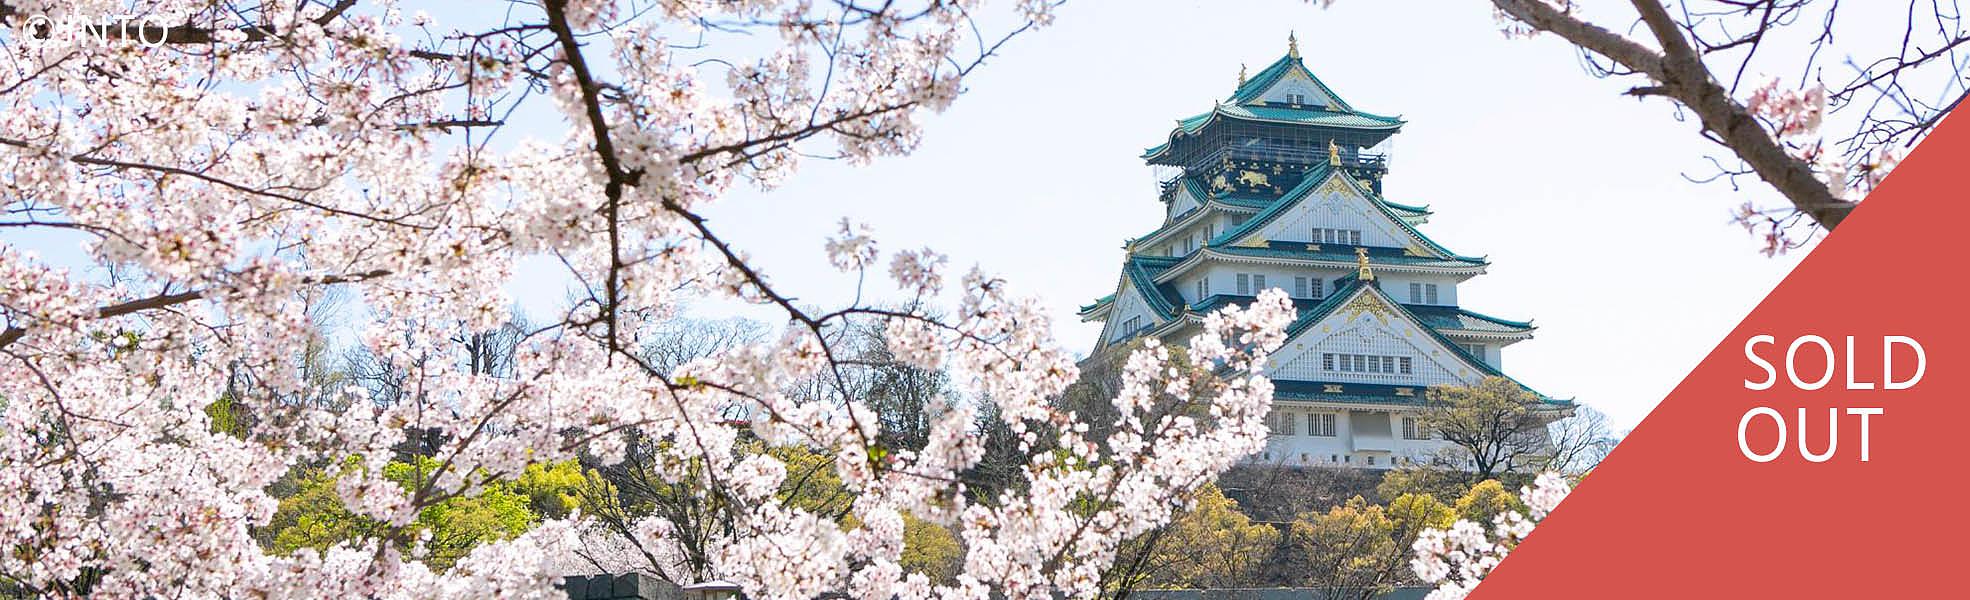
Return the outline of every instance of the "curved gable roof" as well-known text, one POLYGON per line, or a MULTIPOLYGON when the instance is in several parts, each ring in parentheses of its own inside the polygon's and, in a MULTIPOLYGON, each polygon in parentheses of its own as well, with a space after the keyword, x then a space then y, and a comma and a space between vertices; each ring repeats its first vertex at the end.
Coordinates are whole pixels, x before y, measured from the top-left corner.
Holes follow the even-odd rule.
POLYGON ((1360 195, 1368 199, 1373 207, 1424 248, 1435 254, 1435 258, 1475 264, 1488 264, 1485 258, 1460 255, 1451 251, 1423 234, 1381 200, 1379 196, 1357 182, 1343 170, 1334 169, 1327 165, 1316 165, 1295 187, 1285 193, 1276 203, 1252 217, 1239 226, 1222 233, 1211 241, 1210 246, 1217 247, 1233 244, 1254 233, 1287 212, 1290 207, 1306 200, 1314 190, 1331 178, 1338 177, 1360 195))

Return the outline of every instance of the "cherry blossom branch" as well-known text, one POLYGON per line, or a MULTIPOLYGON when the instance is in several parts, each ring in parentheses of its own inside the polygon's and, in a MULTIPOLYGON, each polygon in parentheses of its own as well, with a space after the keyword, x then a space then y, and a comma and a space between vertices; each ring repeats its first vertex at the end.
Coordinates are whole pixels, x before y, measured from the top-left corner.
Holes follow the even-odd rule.
MULTIPOLYGON (((176 293, 162 294, 140 299, 104 306, 96 310, 94 318, 100 320, 135 314, 140 312, 173 306, 205 298, 213 290, 203 289, 176 293)), ((388 275, 389 271, 373 270, 355 274, 318 277, 304 280, 304 284, 321 285, 331 285, 360 282, 388 275)), ((0 331, 0 348, 4 348, 22 338, 26 333, 26 328, 19 325, 11 325, 0 331)))
POLYGON ((1827 184, 1816 177, 1808 163, 1787 153, 1745 106, 1732 99, 1727 90, 1716 82, 1680 29, 1657 0, 1632 0, 1662 51, 1657 51, 1576 17, 1542 0, 1492 0, 1493 5, 1508 16, 1537 30, 1552 33, 1585 50, 1605 57, 1658 83, 1646 89, 1648 94, 1671 97, 1698 116, 1705 131, 1716 135, 1718 142, 1735 151, 1762 179, 1772 185, 1798 209, 1828 229, 1834 229, 1855 206, 1854 202, 1834 197, 1827 184))

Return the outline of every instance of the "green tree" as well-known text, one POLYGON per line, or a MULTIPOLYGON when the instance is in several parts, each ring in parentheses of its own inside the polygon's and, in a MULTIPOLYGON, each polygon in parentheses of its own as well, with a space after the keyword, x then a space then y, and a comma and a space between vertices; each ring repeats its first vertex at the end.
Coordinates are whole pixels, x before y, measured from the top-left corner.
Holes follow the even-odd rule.
POLYGON ((1470 489, 1467 473, 1424 464, 1412 464, 1387 471, 1376 488, 1377 495, 1384 501, 1391 502, 1404 495, 1417 494, 1430 496, 1434 498, 1457 498, 1470 489))
POLYGON ((1489 527, 1496 516, 1509 512, 1525 513, 1526 507, 1522 501, 1510 492, 1497 480, 1486 480, 1474 486, 1454 503, 1458 517, 1489 527))
POLYGON ((847 516, 856 496, 843 483, 834 467, 834 458, 800 446, 781 446, 764 451, 783 462, 787 475, 778 492, 779 498, 789 506, 798 508, 839 521, 847 516))
POLYGON ((937 523, 918 518, 905 513, 904 546, 899 562, 905 571, 911 573, 922 573, 936 583, 947 585, 956 583, 956 577, 962 569, 964 551, 957 535, 950 529, 937 523))
POLYGON ((1270 525, 1254 522, 1239 510, 1238 503, 1228 497, 1214 484, 1197 490, 1192 506, 1167 525, 1128 542, 1110 572, 1107 592, 1110 598, 1121 598, 1138 588, 1215 588, 1238 587, 1248 584, 1257 568, 1269 557, 1280 537, 1279 531, 1270 525))
MULTIPOLYGON (((539 522, 541 516, 532 509, 536 499, 523 492, 523 486, 514 481, 495 481, 484 486, 479 494, 448 498, 422 509, 400 543, 427 533, 425 562, 434 569, 447 569, 481 543, 515 537, 539 522)), ((390 529, 376 520, 352 512, 334 489, 339 476, 358 466, 346 465, 333 469, 309 469, 298 478, 296 493, 282 499, 268 527, 271 550, 283 554, 305 549, 323 550, 336 544, 355 539, 385 535, 390 529)), ((439 466, 429 457, 417 457, 414 462, 392 462, 384 467, 384 478, 410 489, 439 466)), ((550 489, 540 484, 536 476, 535 489, 550 489)), ((558 503, 560 491, 555 491, 553 499, 558 503)))
POLYGON ((1369 600, 1387 594, 1397 586, 1411 580, 1408 566, 1409 550, 1424 529, 1448 527, 1454 520, 1454 512, 1447 506, 1426 494, 1402 494, 1386 507, 1375 505, 1358 496, 1324 513, 1307 513, 1295 520, 1290 529, 1288 546, 1307 561, 1304 580, 1296 582, 1319 589, 1328 599, 1369 600))
POLYGON ((382 531, 380 522, 358 516, 348 510, 335 490, 336 474, 324 469, 308 469, 297 477, 295 493, 280 500, 275 514, 266 528, 271 534, 261 539, 269 540, 273 553, 285 555, 304 548, 323 550, 343 541, 376 535, 382 531))
POLYGON ((571 460, 548 464, 534 463, 529 465, 514 483, 515 491, 527 497, 532 511, 544 518, 553 519, 566 518, 575 508, 581 508, 583 491, 595 474, 583 470, 577 461, 571 460))
POLYGON ((1548 450, 1546 424, 1564 415, 1544 405, 1538 395, 1515 382, 1502 377, 1487 377, 1475 386, 1432 386, 1427 393, 1427 407, 1422 417, 1423 424, 1437 435, 1458 447, 1474 470, 1475 480, 1490 479, 1516 470, 1527 463, 1544 457, 1548 450))

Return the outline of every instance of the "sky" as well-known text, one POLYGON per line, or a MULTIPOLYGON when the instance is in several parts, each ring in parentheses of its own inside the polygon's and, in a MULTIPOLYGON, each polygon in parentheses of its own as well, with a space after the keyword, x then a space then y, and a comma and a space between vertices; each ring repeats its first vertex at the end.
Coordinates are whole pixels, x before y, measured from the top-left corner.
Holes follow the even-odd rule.
POLYGON ((1729 210, 1750 199, 1767 205, 1781 201, 1769 188, 1690 183, 1719 151, 1662 101, 1642 102, 1620 95, 1626 84, 1587 76, 1574 52, 1557 39, 1506 40, 1481 2, 1340 2, 1327 11, 1297 2, 1191 2, 1078 2, 1062 7, 1055 25, 1018 39, 973 77, 952 109, 927 121, 927 136, 915 154, 862 167, 811 161, 780 190, 736 194, 711 211, 714 226, 757 260, 781 287, 800 291, 810 303, 844 302, 853 297, 853 279, 833 272, 820 248, 841 217, 868 224, 887 251, 932 246, 962 270, 976 264, 1045 301, 1061 343, 1082 353, 1093 345, 1100 324, 1078 322, 1076 308, 1114 290, 1124 242, 1161 224, 1154 177, 1137 156, 1163 139, 1177 119, 1205 111, 1233 89, 1241 63, 1256 71, 1285 54, 1288 32, 1295 32, 1307 66, 1354 107, 1410 121, 1395 139, 1386 193, 1395 202, 1430 205, 1436 213, 1422 231, 1456 252, 1490 258, 1489 273, 1465 283, 1458 296, 1469 309, 1506 318, 1535 320, 1536 337, 1504 351, 1504 370, 1545 394, 1579 401, 1609 414, 1618 429, 1632 428, 1805 254, 1766 258, 1755 238, 1730 223, 1729 210))
MULTIPOLYGON (((1204 112, 1234 89, 1241 64, 1256 71, 1286 53, 1288 33, 1296 33, 1307 66, 1355 108, 1408 120, 1395 142, 1385 192, 1394 202, 1429 205, 1436 213, 1421 230, 1456 253, 1489 257, 1489 273, 1466 282, 1457 295, 1467 309, 1537 324, 1536 338, 1505 349, 1503 369, 1545 395, 1576 400, 1608 414, 1618 429, 1632 428, 1791 270, 1806 250, 1768 259, 1756 238, 1730 223, 1730 211, 1746 201, 1773 206, 1783 200, 1761 184, 1693 183, 1724 150, 1709 143, 1667 103, 1621 96, 1630 82, 1595 79, 1583 70, 1577 53, 1555 37, 1509 40, 1499 33, 1487 3, 1475 0, 1421 3, 1343 0, 1327 10, 1298 0, 1086 1, 1063 5, 1053 26, 1022 35, 967 80, 967 91, 948 111, 925 120, 926 136, 915 153, 860 166, 810 160, 780 189, 737 191, 707 211, 713 229, 753 259, 779 288, 812 305, 841 305, 856 297, 856 280, 829 267, 822 245, 843 217, 871 226, 885 251, 929 247, 948 256, 955 275, 976 265, 1045 303, 1061 345, 1086 353, 1100 329, 1075 317, 1078 307, 1115 290, 1124 241, 1152 230, 1162 222, 1155 178, 1138 155, 1166 138, 1176 119, 1204 112)), ((525 313, 545 315, 564 304, 570 279, 545 259, 525 262, 507 289, 525 313)), ((73 239, 14 234, 7 238, 25 248, 73 254, 73 239)), ((694 316, 774 318, 770 313, 706 302, 690 308, 694 316)), ((505 134, 560 139, 562 125, 550 117, 505 134)), ((1891 27, 1870 25, 1848 37, 1899 39, 1891 27)))

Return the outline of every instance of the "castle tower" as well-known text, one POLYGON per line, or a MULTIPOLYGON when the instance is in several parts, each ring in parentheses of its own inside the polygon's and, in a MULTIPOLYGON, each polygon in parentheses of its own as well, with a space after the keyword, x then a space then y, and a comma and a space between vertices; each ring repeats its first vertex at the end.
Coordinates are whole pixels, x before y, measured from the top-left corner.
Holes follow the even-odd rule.
MULTIPOLYGON (((1457 285, 1485 272, 1487 260, 1452 252, 1417 230, 1433 213, 1426 207, 1395 203, 1381 195, 1389 171, 1388 142, 1405 121, 1356 109, 1307 70, 1294 40, 1285 56, 1239 82, 1229 99, 1205 113, 1178 121, 1166 142, 1147 150, 1142 158, 1167 175, 1159 195, 1166 214, 1162 227, 1129 241, 1116 292, 1081 309, 1083 319, 1105 323, 1095 352, 1117 348, 1142 335, 1180 344, 1198 332, 1203 316, 1224 305, 1251 302, 1261 289, 1281 288, 1293 298, 1298 312, 1285 344, 1266 365, 1277 389, 1267 450, 1252 461, 1297 466, 1343 465, 1377 469, 1421 460, 1452 448, 1418 423, 1429 385, 1472 385, 1489 376, 1502 376, 1502 349, 1533 336, 1533 324, 1484 315, 1461 307, 1457 285)), ((1547 400, 1556 417, 1570 412, 1571 402, 1547 400)))

